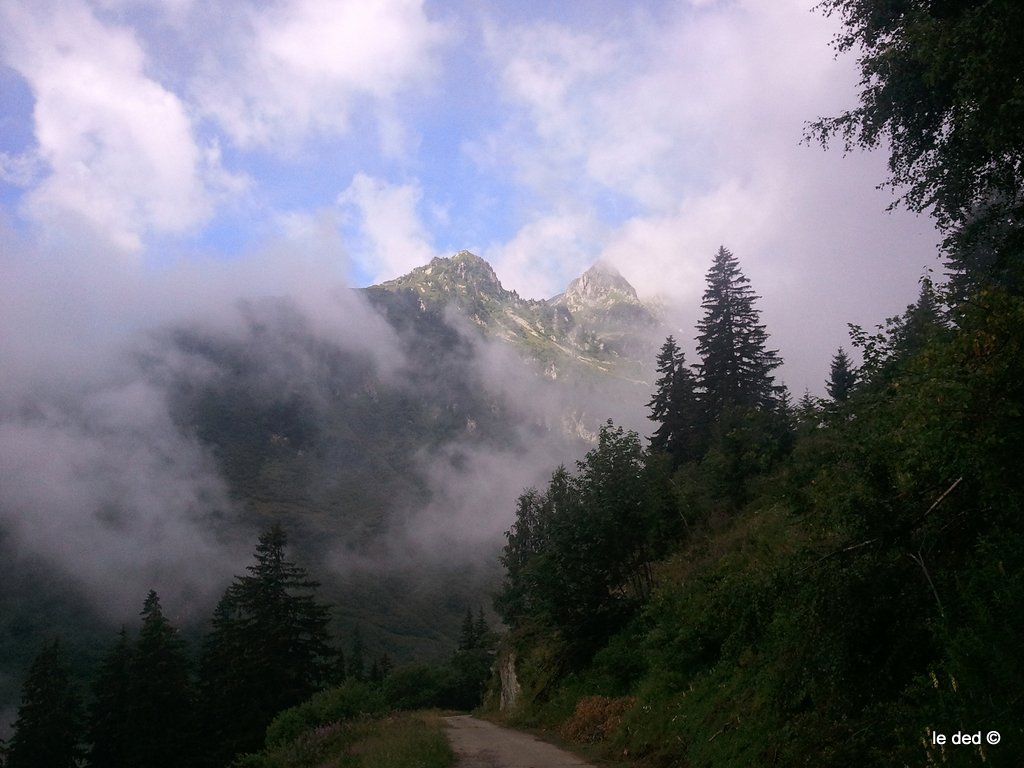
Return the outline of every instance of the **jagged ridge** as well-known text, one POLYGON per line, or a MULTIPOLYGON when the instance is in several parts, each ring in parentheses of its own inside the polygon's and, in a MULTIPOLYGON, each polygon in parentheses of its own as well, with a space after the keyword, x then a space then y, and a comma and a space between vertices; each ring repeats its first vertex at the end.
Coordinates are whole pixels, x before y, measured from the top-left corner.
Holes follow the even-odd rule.
POLYGON ((373 287, 393 292, 412 291, 419 297, 421 311, 453 306, 486 334, 512 343, 543 364, 552 378, 568 365, 581 365, 626 378, 636 378, 649 364, 652 354, 649 331, 658 324, 657 316, 640 301, 633 286, 609 264, 597 263, 570 284, 564 292, 548 300, 527 300, 502 286, 490 264, 479 256, 464 250, 446 258, 437 258, 403 276, 373 287))

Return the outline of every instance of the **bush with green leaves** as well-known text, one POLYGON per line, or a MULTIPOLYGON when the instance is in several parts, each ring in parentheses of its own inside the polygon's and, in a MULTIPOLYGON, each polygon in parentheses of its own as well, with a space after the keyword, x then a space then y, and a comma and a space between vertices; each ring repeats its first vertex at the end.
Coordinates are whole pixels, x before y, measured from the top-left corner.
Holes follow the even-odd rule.
POLYGON ((385 711, 385 701, 380 692, 360 681, 347 681, 341 685, 315 694, 305 702, 285 710, 278 714, 267 728, 266 743, 268 747, 275 747, 294 741, 304 732, 337 722, 378 715, 385 711))

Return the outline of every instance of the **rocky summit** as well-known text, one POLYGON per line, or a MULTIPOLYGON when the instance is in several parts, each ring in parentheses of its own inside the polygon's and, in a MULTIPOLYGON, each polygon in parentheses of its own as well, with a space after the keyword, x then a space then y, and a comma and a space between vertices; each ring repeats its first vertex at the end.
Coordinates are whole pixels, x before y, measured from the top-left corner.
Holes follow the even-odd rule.
POLYGON ((471 252, 463 250, 450 257, 437 258, 403 276, 368 289, 372 294, 410 292, 417 295, 421 311, 450 309, 477 327, 486 336, 509 342, 528 357, 543 364, 548 375, 553 378, 573 369, 583 368, 631 380, 642 381, 653 360, 654 344, 662 337, 658 312, 641 301, 632 285, 610 265, 598 263, 570 283, 565 291, 547 300, 524 299, 503 287, 490 264, 471 252))

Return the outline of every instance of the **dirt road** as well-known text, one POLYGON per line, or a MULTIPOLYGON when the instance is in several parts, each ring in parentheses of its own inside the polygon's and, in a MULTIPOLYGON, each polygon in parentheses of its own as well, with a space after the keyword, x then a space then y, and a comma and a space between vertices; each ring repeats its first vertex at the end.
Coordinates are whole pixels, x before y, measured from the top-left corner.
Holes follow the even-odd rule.
POLYGON ((527 734, 506 729, 485 721, 465 715, 446 717, 449 739, 457 756, 456 768, 590 768, 590 764, 586 763, 579 758, 527 734))

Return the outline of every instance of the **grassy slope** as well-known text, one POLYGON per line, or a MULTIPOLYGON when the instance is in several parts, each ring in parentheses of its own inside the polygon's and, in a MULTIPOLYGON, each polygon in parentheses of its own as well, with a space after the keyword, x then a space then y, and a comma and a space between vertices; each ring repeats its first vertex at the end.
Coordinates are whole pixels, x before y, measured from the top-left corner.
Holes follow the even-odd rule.
POLYGON ((242 757, 235 762, 236 768, 450 768, 456 760, 445 733, 445 723, 438 714, 427 712, 402 712, 384 716, 374 716, 335 720, 310 727, 289 738, 270 745, 262 752, 242 757))

